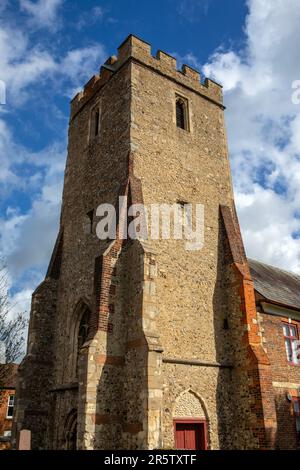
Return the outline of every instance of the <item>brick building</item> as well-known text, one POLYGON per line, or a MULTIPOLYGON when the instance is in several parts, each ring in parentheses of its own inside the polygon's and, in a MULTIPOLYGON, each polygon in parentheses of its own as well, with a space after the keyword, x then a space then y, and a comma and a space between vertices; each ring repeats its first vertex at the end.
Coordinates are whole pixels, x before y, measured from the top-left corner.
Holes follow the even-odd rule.
POLYGON ((10 449, 11 444, 11 435, 13 418, 15 397, 16 377, 18 366, 17 364, 7 365, 0 364, 0 376, 4 378, 3 380, 3 384, 0 388, 0 450, 10 449), (3 373, 3 369, 6 371, 3 373))
POLYGON ((276 436, 275 402, 270 394, 273 389, 272 368, 261 332, 261 318, 257 312, 255 292, 235 212, 227 147, 221 86, 211 80, 200 81, 200 73, 185 65, 177 71, 176 59, 159 50, 154 58, 149 44, 131 35, 118 47, 118 55, 109 58, 71 103, 68 155, 65 173, 60 229, 45 279, 33 294, 27 354, 20 367, 14 437, 16 446, 20 429, 31 429, 33 449, 85 449, 200 448, 220 449, 273 448, 276 436), (99 240, 97 229, 99 222, 98 205, 108 203, 117 208, 116 226, 123 227, 124 210, 120 210, 120 197, 127 198, 126 210, 134 204, 148 206, 152 204, 201 204, 204 208, 204 244, 201 250, 187 250, 184 240, 149 236, 147 240, 121 237, 118 229, 116 239, 99 240))
POLYGON ((300 449, 300 355, 297 349, 300 329, 300 276, 249 259, 250 270, 254 283, 259 326, 262 339, 262 343, 270 364, 270 372, 271 376, 269 381, 270 387, 266 401, 270 420, 273 420, 273 426, 276 431, 273 437, 273 447, 281 449, 300 449))

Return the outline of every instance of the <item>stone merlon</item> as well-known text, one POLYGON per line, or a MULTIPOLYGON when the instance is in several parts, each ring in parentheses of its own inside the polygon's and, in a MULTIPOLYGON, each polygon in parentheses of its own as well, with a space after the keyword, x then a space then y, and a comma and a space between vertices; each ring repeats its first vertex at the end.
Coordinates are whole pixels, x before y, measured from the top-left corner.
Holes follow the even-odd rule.
POLYGON ((110 78, 128 61, 132 61, 142 66, 151 68, 153 71, 170 79, 182 86, 191 89, 197 93, 223 107, 223 103, 222 86, 214 81, 208 78, 201 82, 200 72, 185 64, 182 66, 181 70, 177 69, 177 60, 173 57, 165 52, 158 50, 156 56, 152 56, 150 44, 131 34, 130 34, 118 48, 118 55, 109 57, 105 63, 101 66, 99 74, 92 76, 90 80, 85 84, 83 90, 78 93, 71 101, 71 119, 98 90, 103 87, 110 78))

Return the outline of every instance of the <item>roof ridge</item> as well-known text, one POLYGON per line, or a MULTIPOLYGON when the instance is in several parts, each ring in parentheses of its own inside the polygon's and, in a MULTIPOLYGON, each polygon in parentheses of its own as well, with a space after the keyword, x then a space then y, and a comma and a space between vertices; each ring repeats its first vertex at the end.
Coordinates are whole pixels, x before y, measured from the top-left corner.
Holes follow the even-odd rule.
POLYGON ((298 274, 292 271, 289 271, 285 269, 257 260, 253 259, 254 258, 247 257, 247 260, 251 262, 257 263, 259 264, 273 269, 287 274, 296 278, 300 281, 300 274, 298 274))

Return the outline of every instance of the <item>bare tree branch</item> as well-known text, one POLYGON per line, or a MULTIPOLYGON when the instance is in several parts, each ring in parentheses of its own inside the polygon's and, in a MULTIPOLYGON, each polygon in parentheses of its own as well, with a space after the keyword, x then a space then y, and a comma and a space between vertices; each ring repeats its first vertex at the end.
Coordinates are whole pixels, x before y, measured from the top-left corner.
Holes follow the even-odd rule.
POLYGON ((0 362, 5 365, 0 366, 0 388, 5 386, 5 381, 9 378, 12 369, 10 365, 18 360, 23 351, 24 343, 24 333, 27 323, 24 312, 13 316, 12 313, 12 306, 9 301, 8 289, 9 287, 6 267, 2 259, 0 261, 0 362))

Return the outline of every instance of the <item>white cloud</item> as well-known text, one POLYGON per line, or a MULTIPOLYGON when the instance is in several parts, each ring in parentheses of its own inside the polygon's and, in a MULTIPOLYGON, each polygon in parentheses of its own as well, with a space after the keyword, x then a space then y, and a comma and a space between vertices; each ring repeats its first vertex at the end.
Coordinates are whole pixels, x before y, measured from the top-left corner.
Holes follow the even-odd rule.
POLYGON ((40 152, 30 154, 26 149, 16 148, 22 157, 22 161, 34 166, 34 172, 28 176, 23 175, 22 182, 24 193, 35 192, 32 206, 26 213, 20 213, 17 207, 8 207, 5 215, 0 221, 0 251, 7 263, 10 278, 16 280, 21 276, 23 272, 32 268, 43 270, 48 261, 57 234, 62 186, 63 171, 65 163, 65 146, 56 144, 40 152), (33 178, 37 178, 37 184, 34 188, 33 178))
POLYGON ((188 65, 196 69, 196 70, 200 70, 201 66, 201 65, 197 58, 192 52, 188 52, 187 54, 183 55, 181 55, 175 52, 169 54, 173 57, 176 58, 177 62, 177 67, 179 70, 182 66, 184 64, 188 65))
POLYGON ((29 316, 31 303, 32 290, 31 288, 27 288, 22 290, 18 292, 10 298, 11 309, 10 310, 10 318, 14 318, 15 317, 20 313, 25 313, 27 318, 29 316))
POLYGON ((28 86, 36 81, 55 68, 55 61, 48 52, 37 47, 30 47, 27 35, 23 31, 12 28, 8 25, 4 25, 0 24, 0 48, 1 52, 0 59, 0 79, 6 83, 7 103, 10 99, 16 102, 21 102, 25 97, 25 91, 28 86))
MULTIPOLYGON (((58 228, 63 176, 65 162, 67 129, 62 128, 61 141, 50 144, 38 152, 33 152, 18 143, 18 132, 5 121, 13 110, 25 106, 32 100, 36 101, 38 90, 43 91, 47 85, 47 94, 52 93, 62 94, 66 89, 71 93, 77 87, 82 86, 87 79, 98 70, 105 57, 104 47, 100 44, 74 49, 67 49, 64 53, 56 54, 54 45, 46 42, 33 45, 25 23, 19 27, 9 22, 0 20, 0 80, 5 80, 7 91, 7 105, 0 107, 0 157, 1 161, 0 184, 0 195, 3 201, 10 197, 14 190, 22 191, 30 201, 29 208, 21 210, 19 206, 19 200, 12 202, 0 219, 0 252, 6 258, 10 283, 14 287, 12 303, 16 303, 13 311, 30 309, 30 294, 40 281, 45 273, 45 268, 48 264, 58 228), (22 166, 30 167, 29 172, 21 172, 22 166)), ((22 7, 30 15, 30 21, 35 21, 37 26, 52 27, 51 23, 57 12, 57 8, 60 2, 31 2, 22 0, 22 7), (42 13, 42 6, 47 3, 46 10, 42 13)), ((51 100, 47 109, 47 118, 51 118, 51 100)))
POLYGON ((80 12, 80 17, 76 24, 75 25, 76 29, 80 31, 89 26, 91 26, 95 24, 99 21, 103 19, 105 13, 104 9, 100 6, 96 6, 91 9, 91 10, 84 12, 80 12))
POLYGON ((177 9, 178 12, 182 17, 191 22, 196 22, 200 19, 203 14, 206 15, 211 4, 211 0, 180 0, 177 9))
POLYGON ((5 151, 10 161, 10 155, 12 162, 31 164, 34 168, 33 173, 18 178, 12 173, 7 165, 6 174, 12 175, 9 186, 10 190, 16 187, 22 188, 24 194, 33 193, 33 199, 31 208, 25 212, 20 212, 18 206, 8 207, 5 214, 0 219, 0 255, 6 260, 9 285, 15 289, 10 301, 12 308, 10 312, 11 316, 21 311, 29 314, 32 290, 41 282, 45 274, 45 269, 48 264, 58 230, 63 178, 63 172, 65 164, 66 149, 64 144, 54 144, 39 152, 31 153, 24 148, 17 146, 11 139, 11 135, 7 132, 5 151))
POLYGON ((10 26, 0 24, 0 79, 6 83, 7 101, 7 105, 14 104, 19 105, 24 103, 29 97, 31 92, 30 87, 35 83, 46 83, 58 90, 58 84, 68 86, 72 90, 80 85, 82 86, 91 73, 98 70, 100 63, 105 59, 105 52, 104 47, 100 44, 88 46, 67 51, 64 57, 56 57, 41 45, 32 47, 26 34, 22 31, 18 30, 14 31, 10 26))
MULTIPOLYGON (((54 41, 46 42, 46 31, 41 37, 43 42, 33 43, 28 30, 45 28, 54 32, 61 25, 58 13, 62 1, 51 1, 41 0, 37 2, 21 0, 20 4, 27 16, 27 21, 18 26, 5 17, 7 2, 0 0, 0 77, 5 82, 7 95, 5 106, 0 106, 0 197, 3 201, 10 198, 10 205, 0 218, 0 254, 5 258, 8 268, 9 285, 13 288, 10 298, 12 307, 10 315, 25 311, 29 314, 32 290, 41 282, 50 259, 58 228, 66 150, 67 129, 61 125, 61 140, 47 145, 44 149, 34 152, 18 143, 18 131, 5 120, 14 111, 37 101, 39 91, 42 98, 46 86, 47 100, 50 94, 67 94, 70 98, 76 89, 80 88, 90 76, 98 71, 106 56, 104 48, 101 44, 92 44, 81 48, 71 49, 66 47, 63 53, 60 45, 58 53, 54 41), (15 190, 22 191, 30 201, 29 209, 19 209, 20 200, 12 201, 11 196, 15 190), (30 166, 30 171, 22 172, 22 165, 30 166)), ((47 104, 47 119, 62 119, 52 99, 47 104)), ((95 9, 93 13, 98 20, 101 16, 100 9, 95 9)))
MULTIPOLYGON (((11 185, 16 186, 21 183, 17 175, 12 171, 10 157, 11 153, 14 154, 14 145, 12 141, 12 136, 10 131, 7 125, 2 118, 0 121, 0 151, 1 161, 0 184, 0 195, 3 199, 7 192, 10 191, 11 185), (10 151, 7 150, 10 149, 10 151)), ((17 157, 17 155, 14 155, 16 159, 17 157)))
POLYGON ((58 11, 64 0, 40 0, 36 1, 26 0, 20 0, 20 9, 29 15, 30 21, 30 28, 34 27, 38 29, 45 28, 55 32, 59 28, 61 24, 60 20, 58 16, 58 11))
POLYGON ((268 263, 284 267, 290 270, 299 272, 299 258, 296 257, 299 252, 299 241, 292 238, 291 233, 299 228, 299 222, 293 217, 293 204, 288 204, 286 200, 275 193, 271 190, 265 189, 254 183, 252 192, 247 194, 239 192, 236 196, 236 200, 239 217, 243 230, 243 234, 247 244, 247 250, 250 256, 259 259, 263 260, 268 263))
MULTIPOLYGON (((30 210, 23 214, 13 207, 7 209, 6 216, 0 219, 0 252, 6 261, 8 269, 9 285, 15 289, 14 294, 10 296, 10 302, 13 307, 10 312, 11 316, 19 312, 25 312, 29 315, 32 290, 42 281, 45 274, 45 269, 49 262, 58 230, 63 171, 65 159, 65 152, 56 154, 56 162, 51 161, 51 154, 56 150, 48 149, 49 161, 48 166, 42 169, 47 172, 45 177, 40 176, 40 193, 36 195, 30 210)), ((24 190, 30 191, 30 179, 28 179, 28 186, 24 190)), ((40 155, 34 154, 33 158, 39 159, 40 155)), ((45 159, 47 152, 43 152, 45 159)))
MULTIPOLYGON (((80 48, 68 50, 63 54, 55 54, 51 43, 44 42, 32 44, 27 28, 23 24, 23 28, 0 20, 0 79, 6 84, 6 100, 8 105, 19 105, 28 100, 31 92, 30 87, 34 84, 52 86, 57 92, 59 84, 62 91, 67 87, 71 91, 83 85, 85 80, 94 72, 98 70, 100 65, 105 58, 105 50, 101 44, 93 44, 80 48)), ((47 21, 52 22, 57 12, 57 7, 63 2, 56 0, 42 0, 34 3, 28 0, 20 0, 21 7, 35 13, 41 24, 46 24, 47 21)))
POLYGON ((85 80, 92 75, 91 71, 95 69, 96 63, 98 70, 100 65, 104 60, 106 54, 104 48, 100 43, 83 48, 70 50, 62 60, 58 66, 57 71, 64 80, 67 76, 71 83, 72 87, 67 89, 67 95, 71 97, 74 95, 74 91, 81 85, 84 84, 85 80))
POLYGON ((234 181, 237 205, 248 255, 285 268, 300 272, 300 242, 292 235, 300 230, 300 220, 296 216, 300 204, 300 107, 293 104, 291 98, 293 81, 300 78, 299 66, 300 60, 300 50, 298 46, 300 42, 300 12, 298 0, 248 0, 249 12, 247 17, 245 30, 247 41, 246 47, 238 52, 231 50, 217 50, 204 67, 205 75, 211 76, 224 85, 229 145, 234 181))
POLYGON ((4 120, 11 106, 20 106, 35 96, 36 88, 32 86, 42 81, 55 88, 68 86, 71 94, 73 89, 82 85, 89 76, 98 69, 105 55, 104 46, 98 45, 70 50, 62 57, 56 57, 42 46, 31 46, 28 36, 25 31, 13 29, 9 24, 0 24, 0 78, 7 84, 8 100, 7 107, 1 108, 0 121, 0 154, 1 158, 0 193, 2 198, 8 197, 16 189, 32 196, 32 207, 24 213, 20 213, 18 207, 8 207, 6 214, 0 220, 0 251, 8 264, 10 283, 16 287, 16 281, 21 290, 12 297, 12 304, 17 300, 14 311, 20 308, 28 310, 32 288, 40 282, 49 259, 57 232, 59 216, 66 148, 65 140, 66 130, 60 143, 55 143, 39 152, 31 152, 15 142, 13 131, 4 120), (31 165, 32 170, 28 175, 16 173, 15 165, 31 165), (26 279, 21 278, 26 272, 26 279))
POLYGON ((203 67, 205 72, 208 76, 212 75, 216 77, 222 78, 222 85, 227 92, 237 87, 241 84, 244 67, 241 63, 241 61, 237 54, 231 51, 225 53, 218 51, 211 58, 211 62, 203 67))

